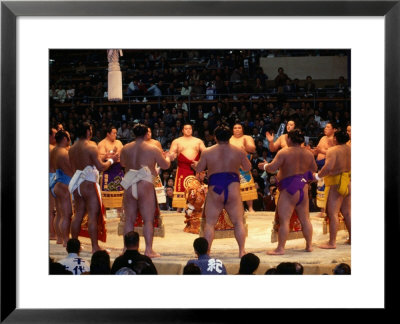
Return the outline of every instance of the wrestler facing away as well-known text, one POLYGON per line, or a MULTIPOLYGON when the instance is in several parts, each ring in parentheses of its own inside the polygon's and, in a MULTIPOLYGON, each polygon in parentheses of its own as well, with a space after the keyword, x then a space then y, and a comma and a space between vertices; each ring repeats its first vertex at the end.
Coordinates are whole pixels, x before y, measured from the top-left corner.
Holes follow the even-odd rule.
MULTIPOLYGON (((57 235, 54 226, 54 220, 55 216, 54 213, 55 203, 55 199, 51 193, 49 196, 49 236, 50 240, 54 240, 57 239, 57 235)), ((56 144, 55 135, 57 131, 53 126, 50 130, 49 139, 49 157, 50 155, 52 150, 55 146, 56 144)), ((55 168, 49 163, 49 171, 50 177, 54 176, 55 172, 55 168)), ((61 235, 60 237, 60 243, 61 241, 61 235)))
MULTIPOLYGON (((243 150, 249 154, 253 154, 254 153, 256 149, 254 141, 252 137, 247 135, 244 135, 243 128, 244 127, 240 124, 238 123, 233 126, 233 134, 229 140, 230 144, 243 150)), ((246 201, 248 208, 249 212, 254 212, 253 205, 253 200, 248 200, 250 201, 246 201)))
POLYGON ((145 250, 145 255, 152 258, 161 256, 154 251, 152 246, 153 242, 153 224, 156 205, 156 197, 152 178, 157 176, 155 168, 156 163, 163 169, 168 169, 170 165, 170 156, 168 152, 165 159, 162 153, 156 146, 148 142, 148 127, 142 124, 137 124, 133 129, 137 141, 126 144, 121 151, 121 164, 125 169, 125 174, 124 181, 129 172, 134 172, 138 171, 146 176, 147 179, 140 180, 136 182, 137 188, 137 198, 133 197, 132 188, 125 188, 123 200, 124 211, 126 219, 124 230, 124 234, 134 230, 134 224, 136 220, 138 208, 144 222, 143 229, 143 233, 146 245, 145 250))
MULTIPOLYGON (((72 238, 78 238, 83 218, 87 209, 88 215, 88 230, 92 246, 92 253, 102 249, 98 244, 98 219, 101 208, 96 190, 91 181, 86 180, 81 183, 79 188, 80 194, 76 188, 73 193, 75 204, 75 214, 71 223, 71 234, 72 238)), ((111 158, 106 162, 102 162, 99 155, 97 144, 90 140, 92 136, 92 126, 85 121, 80 127, 78 134, 79 140, 72 145, 69 151, 69 157, 72 168, 75 173, 78 170, 83 170, 88 166, 94 166, 99 171, 104 171, 110 167, 113 162, 111 158)))
POLYGON ((204 209, 206 217, 206 222, 204 230, 204 236, 209 243, 208 252, 209 254, 214 237, 215 225, 222 210, 225 208, 234 227, 234 232, 239 248, 239 257, 245 256, 245 241, 246 235, 243 220, 244 211, 240 191, 240 185, 239 168, 247 172, 251 170, 251 164, 244 151, 234 145, 230 144, 231 130, 226 126, 219 126, 214 131, 217 143, 203 152, 199 161, 192 164, 197 172, 201 172, 207 168, 209 180, 206 201, 204 209))
POLYGON ((50 156, 51 165, 55 168, 57 175, 56 183, 53 189, 57 210, 57 216, 55 219, 55 225, 56 231, 60 233, 62 240, 57 240, 58 245, 62 243, 65 248, 69 239, 72 212, 71 197, 68 189, 69 181, 73 175, 73 171, 69 159, 68 151, 70 147, 70 138, 69 133, 63 130, 61 130, 56 133, 56 147, 51 151, 50 156))
MULTIPOLYGON (((203 152, 206 148, 203 141, 200 139, 192 136, 193 129, 191 124, 185 124, 183 128, 183 136, 180 137, 172 141, 171 146, 169 151, 171 155, 172 160, 179 156, 181 154, 191 161, 195 160, 199 153, 203 152)), ((182 211, 182 207, 177 209, 178 212, 182 211)), ((175 182, 175 187, 177 184, 175 182)), ((179 169, 179 162, 178 167, 179 169)))
MULTIPOLYGON (((336 249, 336 237, 339 220, 338 219, 339 210, 341 212, 344 218, 346 226, 349 232, 350 237, 347 243, 351 244, 351 184, 349 183, 345 194, 339 192, 339 184, 331 185, 328 194, 326 208, 329 221, 330 238, 328 244, 319 245, 320 248, 331 249, 336 249)), ((349 136, 344 132, 336 131, 334 134, 334 142, 337 144, 327 150, 325 166, 315 175, 316 179, 331 176, 339 175, 346 172, 350 172, 351 168, 351 147, 346 144, 349 140, 349 136)), ((329 181, 325 180, 327 185, 329 181)))
POLYGON ((107 130, 107 134, 105 138, 101 141, 99 142, 98 147, 99 155, 102 161, 107 161, 110 157, 116 164, 116 162, 120 162, 119 157, 120 159, 120 153, 123 147, 123 146, 122 142, 116 139, 117 135, 117 130, 115 126, 110 126, 107 130))
POLYGON ((313 154, 307 150, 303 149, 301 145, 304 141, 304 135, 300 130, 296 129, 290 131, 286 139, 288 146, 277 153, 273 161, 269 164, 265 162, 260 163, 259 167, 270 173, 274 173, 279 169, 277 177, 279 182, 279 188, 280 194, 277 207, 279 215, 278 245, 276 249, 266 253, 272 255, 280 255, 284 254, 284 250, 289 230, 290 219, 295 208, 302 227, 302 231, 306 241, 306 251, 312 252, 312 234, 313 230, 309 217, 309 208, 308 185, 307 180, 313 180, 311 172, 315 172, 317 168, 313 154), (286 181, 289 181, 289 185, 285 188, 286 181), (309 176, 302 176, 306 174, 307 172, 309 176), (292 195, 290 192, 295 191, 292 195))

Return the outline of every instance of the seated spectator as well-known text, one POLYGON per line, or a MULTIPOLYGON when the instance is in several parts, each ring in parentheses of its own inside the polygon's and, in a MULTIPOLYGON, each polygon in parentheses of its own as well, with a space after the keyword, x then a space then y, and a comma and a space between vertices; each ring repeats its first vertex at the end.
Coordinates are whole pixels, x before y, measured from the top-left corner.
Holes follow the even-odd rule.
POLYGON ((195 100, 199 100, 203 99, 205 92, 204 84, 199 81, 200 80, 195 80, 191 91, 192 99, 195 100))
POLYGON ((124 234, 124 243, 126 250, 124 254, 120 256, 115 259, 111 269, 111 274, 115 274, 118 270, 124 267, 127 267, 133 270, 138 274, 142 273, 144 268, 146 270, 146 264, 142 265, 135 267, 138 262, 142 261, 148 264, 151 269, 144 271, 148 274, 157 274, 157 271, 151 259, 145 255, 140 254, 138 250, 139 248, 139 233, 132 231, 124 234))
POLYGON ((193 263, 189 263, 191 264, 188 264, 184 267, 183 272, 184 275, 199 275, 201 274, 201 270, 200 267, 193 263))
POLYGON ((187 80, 185 80, 182 86, 181 91, 181 96, 189 96, 191 94, 192 88, 189 84, 187 80))
POLYGON ((67 96, 66 93, 66 91, 60 83, 58 86, 58 89, 55 91, 57 99, 60 103, 64 103, 67 96))
POLYGON ((351 273, 351 269, 349 265, 345 263, 340 263, 340 264, 336 266, 333 270, 333 274, 336 275, 350 275, 351 273))
POLYGON ((127 122, 122 122, 122 123, 121 127, 118 128, 117 135, 117 139, 121 140, 124 143, 129 142, 131 139, 131 134, 129 129, 127 126, 127 122))
POLYGON ((294 262, 281 262, 276 268, 277 270, 277 274, 282 275, 303 275, 303 271, 304 271, 303 267, 300 263, 294 262))
POLYGON ((239 273, 237 274, 242 275, 252 275, 258 269, 260 262, 260 261, 259 257, 252 253, 247 253, 241 257, 240 264, 239 273))
POLYGON ((71 272, 75 275, 79 275, 84 272, 88 272, 90 269, 90 264, 79 256, 81 249, 81 244, 79 240, 72 238, 68 240, 66 249, 68 253, 67 257, 59 261, 59 263, 65 266, 65 269, 71 272))
POLYGON ((312 77, 307 75, 305 83, 304 88, 306 92, 306 96, 313 96, 313 94, 315 90, 315 85, 312 81, 312 77))
POLYGON ((270 186, 269 184, 268 192, 264 197, 264 207, 266 211, 275 211, 276 207, 275 200, 277 188, 276 185, 272 184, 270 186))
POLYGON ((90 274, 93 275, 106 275, 110 274, 111 267, 110 266, 110 257, 107 251, 105 250, 99 250, 92 254, 90 265, 90 274))
POLYGON ((51 258, 49 258, 49 274, 52 275, 62 275, 66 274, 68 275, 72 275, 72 272, 69 271, 65 269, 65 266, 57 262, 53 262, 55 261, 51 258))
POLYGON ((177 209, 172 207, 173 191, 174 191, 173 184, 173 180, 171 177, 168 181, 169 184, 171 180, 172 182, 172 186, 167 185, 165 190, 166 192, 166 203, 162 204, 160 204, 160 209, 163 210, 173 211, 177 209))
POLYGON ((159 89, 157 84, 153 82, 150 82, 150 86, 147 90, 147 95, 156 97, 160 97, 162 94, 161 90, 159 89))
POLYGON ((283 88, 286 84, 286 80, 290 79, 287 74, 284 73, 284 69, 281 67, 279 67, 278 70, 278 74, 275 78, 275 87, 277 88, 281 87, 283 88))
POLYGON ((226 269, 221 260, 212 258, 208 255, 208 247, 209 245, 207 240, 203 237, 198 237, 200 238, 195 239, 193 245, 195 253, 198 259, 193 259, 188 261, 186 265, 193 263, 197 265, 201 270, 201 274, 206 275, 227 275, 226 269))
POLYGON ((268 269, 265 273, 265 275, 274 275, 278 274, 277 269, 275 268, 272 268, 268 269))

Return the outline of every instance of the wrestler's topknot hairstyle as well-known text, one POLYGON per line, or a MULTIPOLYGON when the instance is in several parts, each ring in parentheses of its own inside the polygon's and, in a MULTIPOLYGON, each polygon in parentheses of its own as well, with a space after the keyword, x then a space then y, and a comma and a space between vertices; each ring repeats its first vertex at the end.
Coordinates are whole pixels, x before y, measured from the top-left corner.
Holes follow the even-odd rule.
POLYGON ((207 239, 204 238, 204 237, 200 237, 195 239, 193 245, 194 249, 199 255, 203 255, 207 253, 208 249, 208 244, 209 246, 207 239))
POLYGON ((304 141, 304 133, 299 129, 294 129, 289 132, 288 133, 288 139, 289 137, 291 141, 296 144, 302 144, 304 141))
POLYGON ((148 132, 148 126, 139 123, 134 126, 133 131, 136 137, 141 137, 145 136, 148 132))
POLYGON ((349 140, 349 136, 346 131, 337 130, 339 131, 335 131, 334 135, 338 144, 344 144, 348 142, 349 140))
POLYGON ((79 127, 77 131, 77 136, 80 138, 86 138, 87 132, 87 130, 90 130, 91 126, 92 125, 88 122, 83 122, 79 124, 79 127))
POLYGON ((67 140, 69 139, 68 133, 64 130, 59 130, 55 135, 55 139, 57 144, 60 144, 64 137, 68 139, 67 140))
POLYGON ((228 142, 231 137, 232 133, 229 127, 225 126, 226 125, 222 125, 215 128, 214 133, 215 136, 219 143, 220 142, 228 142))

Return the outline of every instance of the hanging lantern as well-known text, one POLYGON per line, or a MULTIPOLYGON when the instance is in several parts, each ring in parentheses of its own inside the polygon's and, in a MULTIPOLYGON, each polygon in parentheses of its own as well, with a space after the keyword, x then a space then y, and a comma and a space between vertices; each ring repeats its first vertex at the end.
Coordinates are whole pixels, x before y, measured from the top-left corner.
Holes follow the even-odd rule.
POLYGON ((122 74, 120 68, 119 60, 119 56, 122 56, 122 50, 112 49, 107 50, 108 64, 108 101, 121 101, 123 97, 122 94, 122 74))

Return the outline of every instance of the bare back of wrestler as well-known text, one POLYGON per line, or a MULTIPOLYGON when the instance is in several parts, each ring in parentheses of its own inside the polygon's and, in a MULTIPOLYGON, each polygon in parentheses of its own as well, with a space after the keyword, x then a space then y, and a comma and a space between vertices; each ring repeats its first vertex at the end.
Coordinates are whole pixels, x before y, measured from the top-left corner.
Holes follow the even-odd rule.
MULTIPOLYGON (((154 192, 154 183, 142 180, 137 183, 137 200, 132 194, 132 190, 129 189, 124 191, 123 204, 126 220, 124 230, 124 234, 134 230, 134 224, 136 220, 138 208, 143 218, 144 223, 143 228, 143 233, 146 246, 145 251, 145 255, 152 258, 161 256, 153 250, 153 224, 156 205, 156 198, 154 192)), ((168 169, 170 165, 170 158, 168 153, 165 159, 159 148, 150 142, 147 137, 148 130, 146 125, 137 124, 134 128, 134 132, 136 137, 136 141, 125 145, 121 152, 121 164, 125 169, 125 175, 131 170, 139 170, 145 167, 149 169, 153 177, 158 176, 155 167, 157 163, 162 169, 168 169)))
MULTIPOLYGON (((70 232, 70 226, 72 213, 72 209, 70 193, 68 189, 68 180, 59 179, 56 183, 53 190, 55 195, 55 200, 57 211, 57 216, 55 220, 56 232, 61 234, 62 241, 57 240, 57 244, 63 243, 63 246, 66 247, 70 232)), ((63 178, 70 179, 73 175, 73 171, 69 159, 68 152, 70 140, 68 132, 62 130, 56 133, 56 138, 57 144, 51 152, 50 155, 50 163, 54 168, 54 170, 64 175, 63 178)))
MULTIPOLYGON (((92 246, 92 253, 102 249, 98 244, 98 233, 97 229, 100 210, 101 206, 100 206, 96 190, 91 181, 83 181, 80 186, 80 193, 79 195, 77 188, 73 193, 75 204, 75 214, 71 222, 71 234, 72 238, 78 238, 82 221, 86 211, 88 212, 88 230, 92 246)), ((98 171, 103 171, 109 168, 113 162, 109 161, 103 163, 100 159, 97 144, 90 140, 92 136, 92 129, 91 125, 87 123, 83 123, 78 132, 79 140, 72 145, 69 151, 69 157, 71 165, 73 171, 79 170, 83 170, 88 166, 95 166, 98 171)))
POLYGON ((215 131, 217 144, 207 149, 203 152, 199 161, 192 164, 196 171, 200 172, 208 168, 209 185, 206 200, 205 207, 206 223, 204 231, 204 235, 209 243, 209 254, 214 237, 214 227, 223 208, 226 210, 234 227, 234 232, 239 248, 239 258, 245 254, 245 239, 246 235, 243 220, 244 210, 240 194, 239 171, 240 166, 245 171, 251 171, 251 164, 246 155, 246 152, 229 143, 231 132, 229 128, 225 126, 218 126, 215 131), (237 181, 233 181, 229 183, 213 185, 211 181, 213 175, 222 175, 224 174, 237 176, 237 181), (217 194, 214 189, 220 185, 226 185, 222 192, 217 194))
MULTIPOLYGON (((346 226, 349 232, 350 237, 347 243, 351 244, 351 184, 349 181, 348 188, 348 192, 345 196, 339 193, 339 184, 335 184, 330 186, 326 207, 329 222, 330 238, 328 243, 326 244, 319 245, 320 248, 331 249, 336 249, 336 237, 338 225, 338 219, 339 211, 341 212, 344 218, 346 226)), ((336 131, 334 137, 334 141, 336 145, 328 149, 326 155, 326 160, 325 164, 318 174, 319 178, 338 175, 346 172, 350 172, 351 168, 351 147, 345 144, 349 141, 349 135, 343 132, 336 131)))
MULTIPOLYGON (((308 185, 306 182, 301 193, 299 189, 292 195, 285 189, 280 190, 280 194, 278 202, 279 218, 278 246, 275 250, 267 251, 267 254, 274 255, 280 255, 284 254, 284 249, 289 229, 290 218, 295 208, 302 226, 302 230, 306 241, 306 251, 312 252, 312 226, 309 217, 309 208, 308 185), (302 194, 303 199, 300 199, 302 194)), ((318 169, 315 162, 313 154, 307 150, 301 149, 301 143, 304 142, 304 135, 298 130, 293 130, 289 132, 287 140, 288 147, 281 149, 277 154, 272 162, 268 164, 264 164, 264 167, 267 172, 274 173, 279 169, 277 177, 279 181, 283 180, 296 175, 302 175, 309 171, 314 172, 318 169)))

